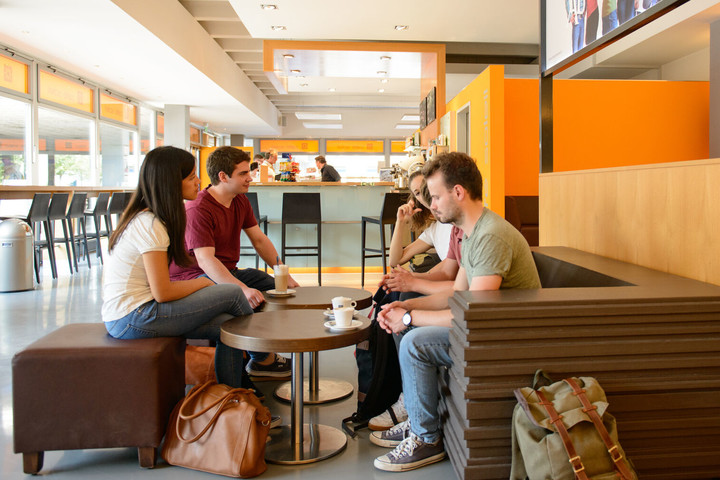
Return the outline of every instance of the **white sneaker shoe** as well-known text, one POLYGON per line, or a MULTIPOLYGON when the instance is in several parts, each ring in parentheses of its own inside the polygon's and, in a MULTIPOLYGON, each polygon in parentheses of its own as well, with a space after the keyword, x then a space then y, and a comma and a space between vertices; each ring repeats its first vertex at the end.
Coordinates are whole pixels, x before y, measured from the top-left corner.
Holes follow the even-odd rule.
POLYGON ((404 403, 404 398, 403 393, 401 393, 398 400, 387 410, 381 414, 372 418, 368 425, 370 430, 379 431, 387 430, 396 425, 407 420, 408 416, 404 403))

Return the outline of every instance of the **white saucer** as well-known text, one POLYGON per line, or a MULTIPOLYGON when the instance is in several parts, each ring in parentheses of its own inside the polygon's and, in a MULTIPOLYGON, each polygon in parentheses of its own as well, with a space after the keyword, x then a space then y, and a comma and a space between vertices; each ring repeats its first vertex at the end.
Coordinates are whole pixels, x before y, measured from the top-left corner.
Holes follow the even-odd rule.
POLYGON ((278 291, 274 289, 271 290, 266 291, 266 293, 272 297, 279 297, 277 298, 288 297, 293 296, 296 292, 295 290, 289 289, 283 292, 278 291))
POLYGON ((362 324, 362 322, 358 320, 352 320, 351 325, 346 327, 342 327, 336 326, 334 321, 328 321, 324 322, 324 326, 328 328, 333 331, 344 331, 353 330, 359 328, 362 324))
MULTIPOLYGON (((331 309, 329 308, 325 310, 322 313, 330 319, 334 319, 334 311, 331 309)), ((353 319, 359 312, 356 310, 354 310, 353 319)))

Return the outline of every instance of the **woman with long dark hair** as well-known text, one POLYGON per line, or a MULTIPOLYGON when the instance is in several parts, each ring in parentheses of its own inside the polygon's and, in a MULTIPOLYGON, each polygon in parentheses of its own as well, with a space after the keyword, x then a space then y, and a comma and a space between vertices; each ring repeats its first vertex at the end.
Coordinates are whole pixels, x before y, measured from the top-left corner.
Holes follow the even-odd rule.
POLYGON ((223 345, 220 341, 220 325, 230 317, 253 313, 239 285, 216 284, 207 277, 171 282, 168 268, 171 261, 185 266, 191 261, 184 247, 186 216, 183 201, 195 199, 198 193, 199 181, 195 173, 195 159, 189 152, 170 146, 154 148, 146 156, 140 171, 138 187, 109 240, 109 258, 104 267, 102 316, 108 331, 114 338, 131 339, 167 336, 215 340, 217 344, 215 362, 218 381, 234 387, 242 387, 243 352, 223 345))

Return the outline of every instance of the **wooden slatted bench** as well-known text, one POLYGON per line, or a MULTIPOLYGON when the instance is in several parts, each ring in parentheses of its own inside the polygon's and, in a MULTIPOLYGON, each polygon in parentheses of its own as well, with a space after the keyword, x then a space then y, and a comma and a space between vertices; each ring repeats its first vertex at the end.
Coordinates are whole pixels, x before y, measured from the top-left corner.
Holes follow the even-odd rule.
POLYGON ((557 381, 567 376, 595 376, 607 392, 611 413, 617 417, 620 440, 642 479, 676 480, 720 478, 720 287, 563 247, 541 247, 532 249, 544 289, 488 292, 459 292, 449 301, 454 315, 450 346, 454 364, 439 380, 445 394, 441 403, 446 449, 459 478, 508 479, 511 459, 511 418, 514 405, 513 389, 531 385, 534 372, 541 367, 557 381))

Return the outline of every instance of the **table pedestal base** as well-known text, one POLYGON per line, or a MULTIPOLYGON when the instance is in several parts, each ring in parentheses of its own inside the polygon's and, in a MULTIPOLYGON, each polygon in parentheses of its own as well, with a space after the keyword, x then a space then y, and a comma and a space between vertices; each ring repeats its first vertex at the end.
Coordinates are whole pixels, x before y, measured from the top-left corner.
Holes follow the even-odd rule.
POLYGON ((311 463, 326 459, 344 450, 347 444, 347 436, 340 430, 329 426, 318 424, 303 424, 303 444, 295 444, 292 437, 290 426, 286 425, 270 430, 270 440, 266 447, 265 458, 267 462, 278 464, 286 464, 290 465, 311 463))
MULTIPOLYGON (((323 378, 319 380, 319 384, 317 393, 310 391, 308 379, 303 382, 303 397, 305 405, 309 405, 320 404, 342 399, 349 397, 354 391, 354 387, 348 382, 342 380, 329 378, 323 378)), ((285 382, 277 387, 274 393, 275 397, 281 400, 290 402, 291 398, 291 382, 285 382)))

